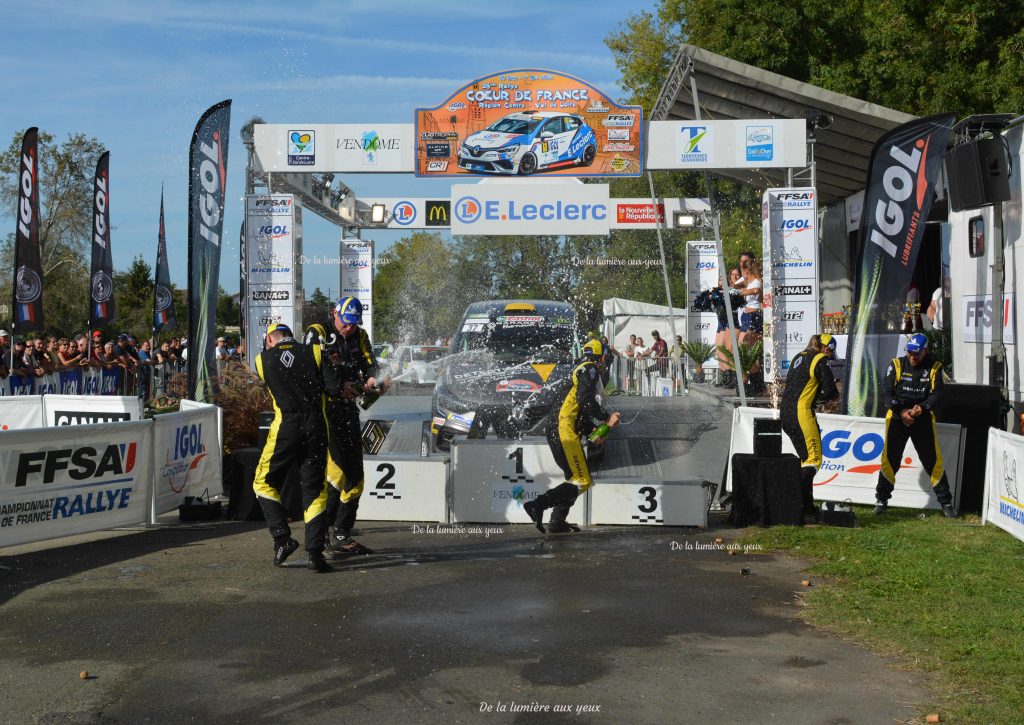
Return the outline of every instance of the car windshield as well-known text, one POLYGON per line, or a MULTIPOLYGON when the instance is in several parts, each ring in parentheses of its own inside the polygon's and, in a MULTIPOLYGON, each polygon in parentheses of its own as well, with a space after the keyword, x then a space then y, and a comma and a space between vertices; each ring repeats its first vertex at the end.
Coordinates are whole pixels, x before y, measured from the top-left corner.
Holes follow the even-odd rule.
POLYGON ((523 325, 518 324, 510 326, 500 323, 484 323, 477 325, 465 325, 479 329, 464 330, 457 335, 453 345, 454 352, 463 352, 477 350, 487 350, 500 359, 515 360, 530 359, 551 362, 568 362, 572 360, 575 342, 574 330, 569 326, 553 326, 541 324, 523 325))
POLYGON ((509 118, 505 117, 489 126, 486 130, 510 134, 528 134, 533 132, 542 120, 529 120, 509 118))

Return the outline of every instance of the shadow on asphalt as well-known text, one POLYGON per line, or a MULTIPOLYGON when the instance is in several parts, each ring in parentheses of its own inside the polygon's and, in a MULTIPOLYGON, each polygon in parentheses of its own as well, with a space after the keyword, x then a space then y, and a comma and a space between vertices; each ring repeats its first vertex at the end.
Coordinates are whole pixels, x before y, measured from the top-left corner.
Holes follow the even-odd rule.
POLYGON ((266 528, 263 522, 218 521, 207 523, 185 524, 166 524, 147 530, 75 544, 56 545, 37 551, 0 557, 0 605, 30 588, 159 551, 192 546, 198 543, 236 535, 242 532, 266 528))

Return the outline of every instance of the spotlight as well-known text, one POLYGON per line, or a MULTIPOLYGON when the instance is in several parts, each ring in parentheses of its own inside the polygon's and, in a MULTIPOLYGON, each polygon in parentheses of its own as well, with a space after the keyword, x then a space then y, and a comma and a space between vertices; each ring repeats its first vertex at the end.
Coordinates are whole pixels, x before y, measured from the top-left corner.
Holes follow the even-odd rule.
POLYGON ((697 222, 696 215, 688 212, 676 212, 674 218, 674 226, 677 228, 692 228, 696 226, 697 222))
POLYGON ((373 204, 371 207, 371 223, 376 224, 381 224, 385 223, 386 215, 386 204, 373 204))

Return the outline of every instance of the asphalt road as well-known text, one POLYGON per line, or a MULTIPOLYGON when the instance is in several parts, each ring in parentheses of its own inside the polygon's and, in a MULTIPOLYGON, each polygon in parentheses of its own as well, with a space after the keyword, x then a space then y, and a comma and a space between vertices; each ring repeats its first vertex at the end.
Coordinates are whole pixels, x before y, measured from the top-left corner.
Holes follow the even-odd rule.
POLYGON ((544 537, 528 526, 417 528, 410 524, 364 525, 361 540, 379 553, 338 563, 329 575, 306 571, 301 550, 291 567, 273 568, 269 536, 259 523, 222 522, 93 535, 0 551, 0 721, 53 723, 228 722, 462 723, 466 722, 883 723, 910 718, 929 698, 921 679, 866 651, 808 627, 800 621, 802 564, 788 557, 751 553, 732 556, 712 542, 717 535, 733 541, 735 531, 597 527, 569 537, 544 537))

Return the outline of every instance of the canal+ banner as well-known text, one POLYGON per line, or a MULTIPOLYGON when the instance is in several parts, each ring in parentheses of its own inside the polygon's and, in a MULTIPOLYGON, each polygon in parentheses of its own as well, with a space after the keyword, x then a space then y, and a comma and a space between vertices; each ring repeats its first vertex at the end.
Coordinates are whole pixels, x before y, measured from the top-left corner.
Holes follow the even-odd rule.
POLYGON ((76 427, 72 436, 51 429, 35 429, 5 432, 0 438, 0 547, 26 543, 122 526, 136 525, 145 522, 151 467, 153 425, 149 420, 76 427))
POLYGON ((456 235, 607 235, 610 229, 611 209, 607 184, 549 183, 454 184, 451 188, 451 232, 456 235))

